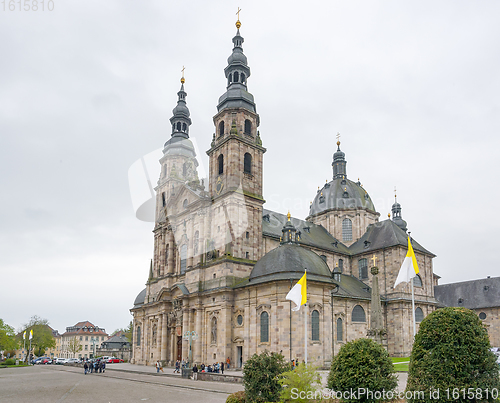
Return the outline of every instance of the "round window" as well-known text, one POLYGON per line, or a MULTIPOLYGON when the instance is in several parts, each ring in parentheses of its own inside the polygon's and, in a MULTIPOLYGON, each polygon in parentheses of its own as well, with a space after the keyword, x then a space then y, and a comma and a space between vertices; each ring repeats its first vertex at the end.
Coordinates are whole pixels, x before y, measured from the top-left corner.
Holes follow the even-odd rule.
POLYGON ((240 327, 243 323, 243 319, 242 315, 238 315, 237 318, 237 323, 240 327))
POLYGON ((479 318, 482 320, 486 319, 486 313, 482 312, 479 314, 479 318))

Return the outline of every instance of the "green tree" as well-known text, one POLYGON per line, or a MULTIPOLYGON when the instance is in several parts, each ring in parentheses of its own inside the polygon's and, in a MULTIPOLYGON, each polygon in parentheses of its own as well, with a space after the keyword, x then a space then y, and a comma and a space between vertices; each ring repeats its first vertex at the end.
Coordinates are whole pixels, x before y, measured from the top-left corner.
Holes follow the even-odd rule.
POLYGON ((19 340, 22 341, 22 334, 26 331, 27 338, 26 341, 26 348, 30 347, 29 346, 28 336, 29 336, 31 330, 33 330, 33 337, 31 341, 31 346, 35 355, 37 356, 41 356, 45 353, 46 349, 55 347, 56 343, 52 333, 53 330, 50 328, 49 323, 47 319, 43 319, 35 315, 30 320, 27 324, 24 324, 22 329, 19 335, 19 340))
POLYGON ((275 402, 279 401, 280 393, 282 388, 277 376, 290 369, 290 365, 285 362, 283 355, 277 353, 265 351, 259 355, 255 354, 247 361, 243 369, 243 381, 245 389, 246 399, 249 402, 275 402))
POLYGON ((383 392, 387 393, 393 392, 397 386, 397 376, 396 378, 393 364, 387 352, 381 345, 370 339, 362 338, 347 343, 342 346, 339 352, 332 361, 331 368, 328 378, 328 388, 337 392, 344 392, 352 390, 358 391, 360 389, 371 392, 371 394, 365 393, 357 395, 354 399, 347 398, 342 401, 348 402, 369 402, 380 401, 379 394, 383 397, 383 392))
POLYGON ((67 347, 68 351, 72 353, 75 358, 76 356, 76 354, 81 351, 82 351, 83 347, 80 343, 79 339, 75 336, 69 340, 67 347))
POLYGON ((317 391, 321 381, 321 377, 317 371, 313 366, 302 363, 295 367, 295 369, 282 373, 279 377, 279 382, 283 388, 280 395, 281 401, 286 402, 303 403, 307 403, 315 398, 314 393, 317 391))
POLYGON ((18 342, 16 339, 15 333, 13 328, 7 324, 0 318, 0 351, 11 350, 16 350, 18 347, 18 342))
POLYGON ((500 390, 499 373, 494 354, 490 350, 490 344, 487 331, 475 312, 468 309, 450 307, 436 310, 425 318, 421 323, 412 348, 407 386, 406 391, 420 391, 424 393, 423 399, 409 399, 408 402, 431 402, 435 403, 451 401, 458 402, 494 401, 491 395, 492 389, 500 390), (435 392, 439 388, 439 399, 435 392), (482 390, 482 397, 477 391, 482 390), (490 390, 487 397, 485 390, 490 390), (432 389, 435 395, 430 395, 432 389))

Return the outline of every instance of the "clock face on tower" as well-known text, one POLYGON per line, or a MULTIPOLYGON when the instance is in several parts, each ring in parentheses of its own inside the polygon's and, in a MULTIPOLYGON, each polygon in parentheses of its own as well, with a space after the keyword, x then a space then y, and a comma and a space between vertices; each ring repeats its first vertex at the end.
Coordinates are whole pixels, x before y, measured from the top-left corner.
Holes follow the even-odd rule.
POLYGON ((216 194, 219 195, 220 195, 223 189, 224 185, 221 177, 220 176, 217 178, 216 185, 216 194))

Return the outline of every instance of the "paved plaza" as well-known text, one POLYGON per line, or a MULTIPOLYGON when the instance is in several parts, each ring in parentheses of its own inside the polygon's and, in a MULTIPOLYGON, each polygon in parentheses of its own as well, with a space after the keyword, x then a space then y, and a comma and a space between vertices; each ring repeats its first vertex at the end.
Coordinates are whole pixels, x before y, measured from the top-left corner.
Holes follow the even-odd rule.
MULTIPOLYGON (((81 367, 51 365, 0 369, 0 402, 107 402, 140 402, 149 401, 172 402, 187 398, 208 403, 225 402, 229 394, 243 389, 243 385, 239 384, 220 382, 206 382, 183 379, 177 374, 173 374, 173 368, 164 368, 164 372, 157 374, 155 368, 151 367, 128 364, 110 364, 105 373, 84 375, 81 367)), ((400 391, 405 389, 407 373, 398 373, 400 391)), ((324 386, 326 386, 327 371, 320 371, 324 386)), ((227 371, 231 375, 241 375, 241 371, 227 371)))
POLYGON ((165 402, 171 402, 192 400, 207 403, 220 403, 225 402, 229 394, 242 389, 242 385, 211 382, 202 382, 183 379, 179 377, 155 376, 127 371, 107 371, 102 374, 92 374, 84 375, 83 370, 77 367, 57 366, 48 365, 18 368, 12 368, 0 369, 0 402, 100 402, 142 402, 146 401, 165 402))

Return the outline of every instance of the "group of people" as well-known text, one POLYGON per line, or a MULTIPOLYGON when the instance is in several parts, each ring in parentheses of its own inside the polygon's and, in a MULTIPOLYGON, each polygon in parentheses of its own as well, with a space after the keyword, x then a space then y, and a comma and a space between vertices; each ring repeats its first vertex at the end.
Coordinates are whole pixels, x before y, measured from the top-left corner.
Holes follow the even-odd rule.
POLYGON ((194 364, 193 368, 193 372, 205 372, 220 373, 224 374, 225 365, 224 362, 217 362, 213 364, 206 366, 202 363, 199 368, 198 368, 196 364, 194 364))
POLYGON ((88 373, 93 373, 93 372, 97 373, 101 373, 105 372, 106 364, 105 360, 97 359, 93 361, 91 361, 85 360, 84 365, 83 364, 85 375, 88 373))

